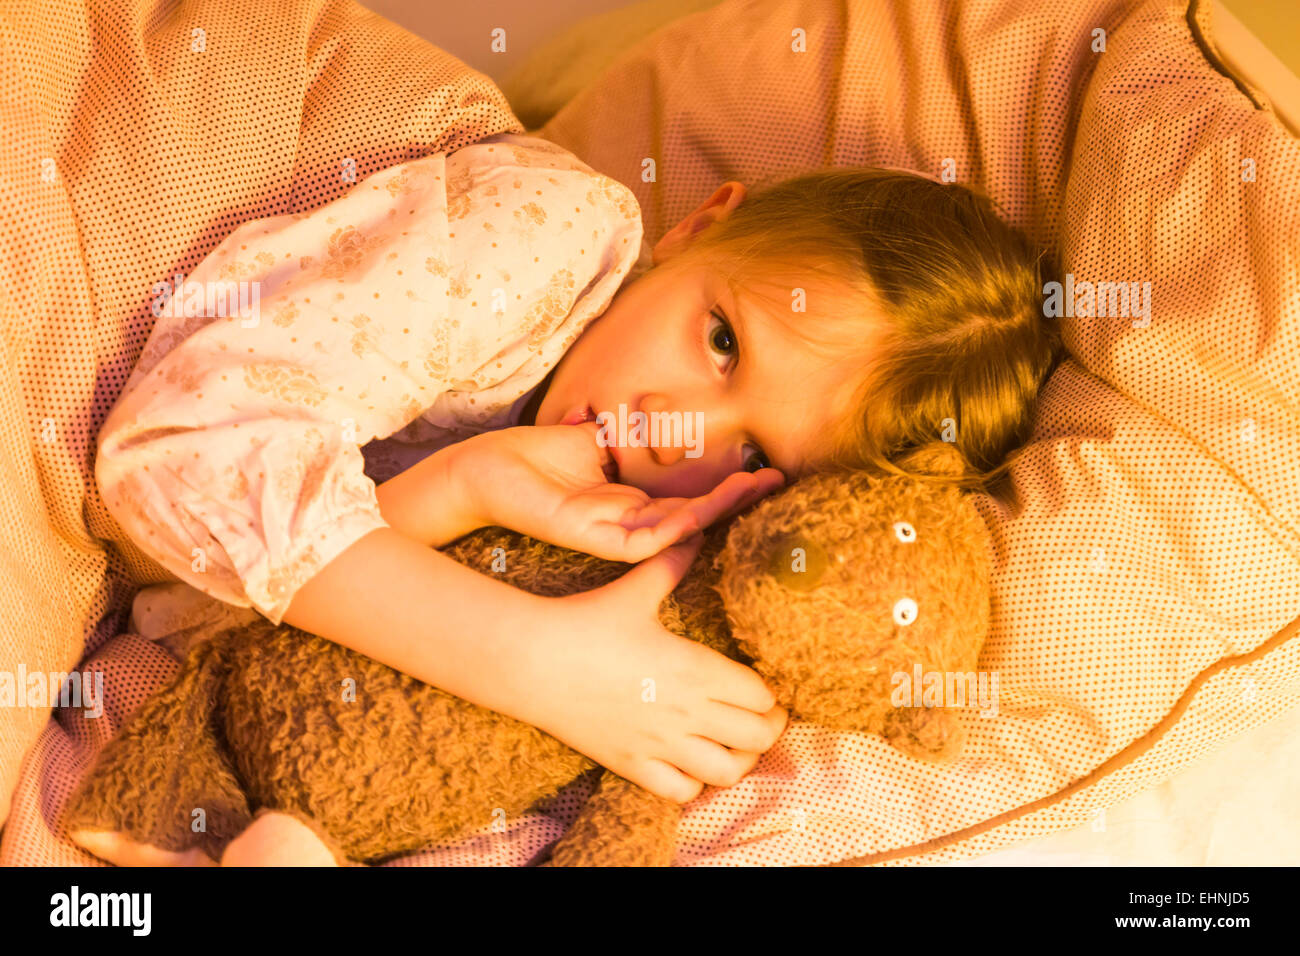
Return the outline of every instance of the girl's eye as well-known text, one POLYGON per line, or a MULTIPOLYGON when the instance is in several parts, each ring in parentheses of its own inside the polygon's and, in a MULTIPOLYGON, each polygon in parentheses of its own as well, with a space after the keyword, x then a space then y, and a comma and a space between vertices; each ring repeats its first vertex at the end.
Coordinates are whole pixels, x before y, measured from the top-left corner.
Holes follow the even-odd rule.
POLYGON ((729 324, 715 309, 710 313, 711 319, 708 329, 707 338, 709 348, 720 354, 730 357, 734 356, 736 349, 736 343, 734 334, 729 324))
POLYGON ((742 463, 743 470, 750 472, 755 472, 763 468, 771 467, 770 463, 766 455, 757 446, 751 445, 745 445, 746 449, 752 449, 752 453, 745 456, 742 463))
MULTIPOLYGON (((726 357, 729 361, 734 359, 737 348, 736 338, 730 325, 716 309, 710 312, 711 319, 708 329, 707 341, 710 349, 726 357)), ((746 444, 743 451, 742 469, 751 473, 766 467, 771 467, 769 459, 757 445, 746 444)))

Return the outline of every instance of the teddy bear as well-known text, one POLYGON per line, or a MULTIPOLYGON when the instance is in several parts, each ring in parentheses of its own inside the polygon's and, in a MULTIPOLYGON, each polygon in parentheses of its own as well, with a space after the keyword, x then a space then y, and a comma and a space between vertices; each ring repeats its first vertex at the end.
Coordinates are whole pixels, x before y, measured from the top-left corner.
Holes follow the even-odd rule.
MULTIPOLYGON (((65 807, 64 824, 74 841, 96 853, 106 835, 209 863, 270 812, 286 813, 309 828, 336 863, 371 864, 476 832, 499 820, 517 817, 586 773, 599 778, 587 802, 542 865, 671 865, 681 807, 613 774, 540 729, 445 693, 339 645, 251 612, 235 626, 211 627, 189 650, 176 677, 140 705, 102 752, 65 807)), ((949 483, 856 471, 808 475, 709 530, 693 564, 658 610, 664 627, 754 667, 793 719, 880 737, 912 758, 944 762, 957 757, 965 737, 958 709, 898 699, 899 674, 974 671, 989 622, 990 536, 968 493, 949 483)), ((494 527, 478 530, 441 549, 459 562, 537 594, 561 595, 602 586, 629 568, 494 527)))

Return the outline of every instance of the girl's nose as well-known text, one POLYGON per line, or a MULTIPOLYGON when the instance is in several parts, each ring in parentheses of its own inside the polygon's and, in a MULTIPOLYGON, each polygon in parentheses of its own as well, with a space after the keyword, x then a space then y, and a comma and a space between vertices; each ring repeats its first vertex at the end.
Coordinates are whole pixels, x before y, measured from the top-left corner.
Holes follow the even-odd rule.
MULTIPOLYGON (((674 438, 680 439, 681 435, 674 435, 674 428, 668 424, 668 420, 665 416, 659 430, 659 445, 650 445, 650 452, 654 461, 660 465, 667 466, 675 464, 683 458, 685 449, 679 441, 674 443, 674 438)), ((653 439, 655 435, 652 426, 654 413, 678 411, 684 416, 689 413, 683 409, 673 409, 665 396, 651 393, 644 396, 638 409, 647 415, 647 440, 653 439)))
POLYGON ((674 465, 683 458, 683 449, 678 447, 666 446, 651 446, 651 452, 654 459, 657 463, 663 466, 667 466, 674 465))

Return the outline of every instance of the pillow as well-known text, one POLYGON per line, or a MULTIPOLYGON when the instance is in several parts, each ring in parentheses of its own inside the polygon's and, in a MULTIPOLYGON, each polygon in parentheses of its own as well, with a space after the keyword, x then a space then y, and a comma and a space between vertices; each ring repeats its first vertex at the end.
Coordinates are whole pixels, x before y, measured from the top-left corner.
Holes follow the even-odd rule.
POLYGON ((964 758, 948 769, 917 764, 868 739, 795 724, 739 786, 707 790, 684 809, 678 864, 910 863, 954 861, 1072 826, 1169 776, 1243 730, 1263 723, 1300 702, 1300 538, 1297 534, 1299 340, 1294 242, 1300 145, 1210 63, 1196 39, 1211 32, 1206 7, 1177 0, 913 3, 866 0, 827 5, 806 0, 730 1, 667 26, 628 53, 539 132, 635 190, 651 243, 728 179, 763 181, 827 164, 906 166, 933 176, 950 163, 960 180, 985 188, 1031 239, 1057 250, 1061 269, 1078 283, 1123 282, 1151 282, 1151 316, 1061 316, 1070 352, 1042 391, 1031 443, 1011 473, 1021 507, 977 496, 994 539, 992 626, 979 668, 1000 676, 999 714, 965 718, 970 741, 964 758), (648 157, 656 174, 641 178, 648 157))
MULTIPOLYGON (((43 746, 29 756, 28 817, 35 825, 76 777, 39 780, 40 771, 68 752, 58 724, 49 720, 48 684, 125 627, 135 586, 169 578, 131 544, 102 505, 93 479, 94 437, 151 331, 152 286, 162 276, 189 272, 235 225, 251 219, 313 208, 347 191, 346 171, 359 180, 376 170, 503 132, 523 132, 498 89, 479 73, 348 0, 270 5, 197 0, 165 17, 153 0, 92 0, 84 5, 50 2, 6 6, 0 13, 0 78, 9 146, 0 157, 0 226, 5 237, 0 269, 7 291, 0 310, 0 523, 7 531, 0 562, 0 701, 17 690, 26 706, 0 705, 0 824, 5 820, 23 759, 40 735, 43 746), (26 677, 47 689, 36 695, 26 677)), ((148 681, 127 681, 122 707, 140 702, 148 681)), ((5 842, 21 839, 10 822, 5 842)), ((22 862, 22 843, 6 862, 22 862)))
MULTIPOLYGON (((1300 277, 1295 258, 1300 187, 1290 168, 1300 149, 1266 105, 1256 110, 1233 80, 1192 59, 1186 23, 1169 4, 1147 4, 1110 43, 1104 68, 1092 83, 1077 132, 1073 166, 1065 201, 1064 258, 1072 263, 1074 282, 1109 282, 1104 300, 1094 290, 1094 315, 1064 316, 1061 325, 1069 350, 1085 368, 1204 446, 1202 451, 1256 496, 1260 516, 1278 524, 1279 544, 1300 542, 1300 442, 1300 317, 1296 316, 1300 277), (1113 305, 1123 306, 1121 282, 1150 299, 1152 320, 1115 316, 1113 305)), ((1193 5, 1206 33, 1211 3, 1193 5)), ((1087 313, 1087 289, 1074 297, 1087 313)), ((1292 592, 1292 609, 1300 609, 1300 596, 1292 592)))

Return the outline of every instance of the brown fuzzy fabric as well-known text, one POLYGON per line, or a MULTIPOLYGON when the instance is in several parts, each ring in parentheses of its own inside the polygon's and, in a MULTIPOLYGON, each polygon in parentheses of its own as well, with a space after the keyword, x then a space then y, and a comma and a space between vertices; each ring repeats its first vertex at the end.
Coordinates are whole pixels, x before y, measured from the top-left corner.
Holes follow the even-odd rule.
POLYGON ((551 858, 541 865, 558 866, 669 866, 675 854, 677 826, 681 806, 653 794, 611 772, 605 772, 579 816, 553 848, 551 858))
MULTIPOLYGON (((514 818, 596 765, 535 727, 446 694, 355 652, 297 629, 261 621, 223 631, 192 649, 174 681, 150 697, 109 744, 66 807, 66 827, 117 832, 168 851, 200 846, 214 860, 263 808, 279 809, 312 821, 329 845, 354 860, 374 862, 467 834, 501 817, 514 818)), ((891 707, 891 675, 920 663, 924 670, 972 670, 988 624, 988 538, 982 521, 960 492, 897 478, 836 475, 809 477, 759 503, 727 529, 711 528, 696 563, 659 611, 665 627, 755 666, 795 718, 883 735, 902 750, 929 759, 948 759, 961 744, 960 724, 953 710, 891 707), (917 602, 916 621, 901 624, 895 614, 903 597, 917 602), (897 522, 909 523, 915 539, 900 538, 897 522)), ((550 865, 667 865, 672 861, 679 807, 607 772, 578 820, 554 849, 550 865)), ((568 551, 496 527, 475 532, 443 550, 460 562, 490 574, 496 547, 506 552, 505 581, 535 593, 559 595, 595 588, 619 576, 628 566, 568 551)))
POLYGON ((879 480, 857 473, 798 483, 799 493, 771 497, 758 509, 737 519, 726 553, 718 560, 723 569, 719 586, 738 645, 790 713, 829 728, 880 734, 904 752, 923 759, 950 759, 959 751, 963 735, 953 710, 892 706, 893 675, 900 672, 972 672, 989 625, 990 562, 987 527, 961 490, 898 478, 879 480), (906 598, 916 603, 917 619, 904 626, 895 618, 906 598), (803 549, 806 571, 791 571, 794 549, 803 549))

